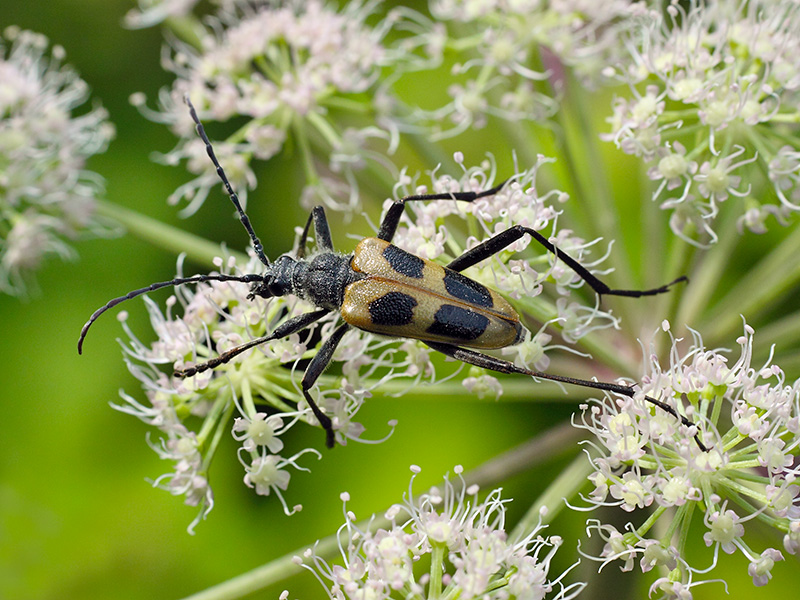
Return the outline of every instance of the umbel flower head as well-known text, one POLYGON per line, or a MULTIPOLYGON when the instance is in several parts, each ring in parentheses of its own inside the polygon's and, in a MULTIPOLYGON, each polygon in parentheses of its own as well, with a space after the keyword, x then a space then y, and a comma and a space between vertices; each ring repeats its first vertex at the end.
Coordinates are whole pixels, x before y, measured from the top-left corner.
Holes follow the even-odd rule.
POLYGON ((515 124, 521 120, 540 121, 551 117, 558 109, 557 97, 565 64, 569 65, 584 83, 591 84, 602 78, 602 69, 625 52, 619 41, 622 31, 629 25, 631 13, 641 12, 642 8, 625 0, 608 0, 601 3, 579 2, 541 2, 537 0, 464 2, 459 0, 432 0, 429 4, 434 21, 416 14, 407 16, 416 26, 407 28, 414 34, 400 42, 405 48, 416 50, 426 58, 417 64, 420 69, 439 68, 446 58, 456 57, 449 75, 449 103, 433 110, 425 110, 415 107, 411 112, 411 120, 426 128, 434 138, 455 136, 467 130, 484 127, 492 116, 515 124))
POLYGON ((413 482, 420 469, 413 465, 411 483, 402 504, 395 505, 386 512, 389 527, 359 529, 354 513, 346 509, 347 493, 341 495, 345 508, 345 521, 338 533, 343 564, 331 565, 311 549, 294 561, 313 572, 333 600, 370 600, 416 598, 481 598, 485 600, 528 599, 537 600, 546 598, 564 600, 576 597, 584 587, 583 583, 564 584, 563 580, 569 571, 554 577, 549 573, 552 559, 562 540, 558 536, 542 537, 540 526, 520 540, 509 540, 505 528, 506 500, 502 499, 500 489, 493 490, 482 502, 478 500, 478 487, 465 485, 460 465, 454 469, 458 479, 455 483, 445 476, 443 492, 437 488, 415 498, 412 492, 413 482))
POLYGON ((289 2, 277 7, 272 2, 227 2, 207 24, 194 23, 194 39, 187 44, 173 39, 171 52, 165 52, 164 66, 178 76, 171 90, 163 90, 160 96, 160 113, 145 108, 143 94, 133 95, 132 100, 151 119, 170 124, 181 138, 177 148, 165 157, 171 164, 186 159, 188 168, 198 177, 178 189, 169 199, 175 203, 185 198, 189 203, 186 214, 196 211, 219 180, 205 156, 204 146, 197 138, 182 99, 188 94, 206 123, 244 117, 247 121, 225 141, 215 142, 215 150, 232 183, 246 202, 247 190, 255 187, 257 181, 249 163, 252 158, 266 160, 279 152, 288 138, 302 156, 307 186, 304 194, 307 208, 321 203, 331 208, 353 210, 360 204, 354 174, 370 156, 369 144, 372 138, 389 139, 397 134, 375 126, 371 119, 361 128, 351 117, 373 112, 374 87, 383 66, 391 60, 381 43, 388 24, 371 27, 364 22, 374 11, 375 3, 349 2, 340 10, 319 0, 289 2), (348 130, 342 127, 335 115, 345 115, 352 125, 348 130))
MULTIPOLYGON (((581 425, 597 436, 589 453, 594 472, 590 478, 595 488, 586 500, 596 506, 617 506, 630 514, 647 509, 650 515, 640 526, 629 525, 625 533, 598 521, 590 522, 589 533, 597 533, 607 542, 599 561, 623 561, 622 570, 631 570, 637 557, 644 572, 656 566, 668 567, 669 577, 655 583, 669 597, 682 597, 674 591, 697 583, 695 576, 712 572, 720 557, 720 550, 725 554, 741 553, 749 563, 748 571, 755 585, 766 585, 774 562, 784 559, 778 548, 753 549, 745 536, 749 522, 758 521, 781 533, 785 552, 796 554, 800 548, 800 487, 797 482, 798 468, 795 458, 800 447, 800 380, 787 382, 783 371, 769 360, 761 366, 753 366, 753 329, 745 324, 743 335, 737 339, 741 354, 732 365, 722 350, 707 350, 695 331, 687 348, 682 339, 672 337, 669 366, 661 367, 654 350, 649 359, 649 372, 642 381, 642 393, 682 409, 696 424, 692 427, 677 425, 674 419, 634 398, 585 407, 581 425), (690 565, 686 552, 697 529, 694 520, 700 520, 705 530, 701 540, 710 548, 709 565, 690 565), (697 430, 708 451, 701 450, 691 437, 697 430)), ((664 321, 663 330, 669 333, 669 324, 664 321)))
POLYGON ((659 184, 652 197, 671 213, 671 227, 676 234, 693 244, 715 243, 714 223, 724 204, 735 204, 727 209, 739 215, 739 226, 763 234, 772 218, 784 224, 788 215, 800 210, 800 146, 797 141, 800 98, 800 6, 795 2, 775 2, 768 0, 733 0, 721 2, 693 0, 686 2, 670 2, 664 11, 644 12, 627 31, 626 45, 630 54, 608 73, 629 85, 633 94, 616 99, 613 116, 608 120, 612 129, 604 138, 615 142, 624 152, 638 156, 649 169, 648 176, 659 184))
POLYGON ((86 83, 70 68, 61 64, 64 57, 64 49, 56 45, 48 54, 48 40, 42 35, 9 26, 0 39, 0 291, 11 294, 22 294, 45 258, 54 255, 66 260, 75 254, 68 242, 92 235, 108 235, 112 229, 101 223, 96 214, 96 197, 103 191, 99 176, 84 170, 87 158, 104 150, 113 135, 113 126, 107 122, 107 112, 98 106, 74 118, 70 112, 86 101, 89 95, 86 83))

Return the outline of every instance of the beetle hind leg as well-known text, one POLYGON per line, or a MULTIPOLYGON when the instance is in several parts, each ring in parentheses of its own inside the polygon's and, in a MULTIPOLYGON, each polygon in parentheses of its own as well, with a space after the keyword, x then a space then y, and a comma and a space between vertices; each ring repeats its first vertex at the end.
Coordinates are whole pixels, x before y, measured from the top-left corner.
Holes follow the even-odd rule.
MULTIPOLYGON (((520 367, 511 362, 464 348, 442 343, 423 341, 429 347, 459 361, 500 373, 515 374, 520 374, 562 383, 617 393, 632 398, 636 395, 633 386, 579 379, 536 371, 520 367)), ((674 417, 687 427, 692 427, 696 425, 685 416, 679 414, 674 408, 662 401, 646 396, 645 400, 661 409, 674 417)), ((709 449, 700 440, 699 433, 695 433, 694 439, 700 449, 705 452, 709 449)))

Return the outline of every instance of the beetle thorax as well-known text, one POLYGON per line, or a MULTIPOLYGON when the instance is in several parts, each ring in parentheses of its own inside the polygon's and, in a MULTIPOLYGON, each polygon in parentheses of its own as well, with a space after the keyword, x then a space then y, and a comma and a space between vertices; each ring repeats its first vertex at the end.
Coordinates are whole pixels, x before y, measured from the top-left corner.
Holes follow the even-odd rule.
POLYGON ((362 274, 354 272, 350 266, 352 256, 345 256, 330 252, 322 252, 307 260, 294 258, 288 255, 281 256, 270 266, 262 281, 252 287, 251 294, 263 297, 272 297, 290 295, 295 295, 322 308, 337 310, 341 307, 345 287, 356 280, 363 278, 362 274))
POLYGON ((320 307, 338 311, 342 305, 345 288, 353 282, 363 278, 363 274, 355 272, 351 266, 352 255, 340 255, 333 252, 323 252, 314 256, 306 262, 303 262, 302 273, 298 272, 297 280, 301 285, 294 290, 295 294, 320 307))

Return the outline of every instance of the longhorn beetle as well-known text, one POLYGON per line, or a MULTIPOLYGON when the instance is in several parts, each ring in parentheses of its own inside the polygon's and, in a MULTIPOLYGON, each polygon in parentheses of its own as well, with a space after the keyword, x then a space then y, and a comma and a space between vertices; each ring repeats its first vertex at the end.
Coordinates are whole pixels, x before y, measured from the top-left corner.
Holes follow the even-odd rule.
MULTIPOLYGON (((418 339, 436 351, 463 362, 500 373, 516 373, 548 380, 607 391, 633 397, 635 388, 618 384, 578 379, 531 370, 483 353, 475 349, 497 349, 521 342, 525 331, 514 308, 496 292, 460 273, 507 247, 527 234, 567 265, 599 295, 639 297, 664 293, 674 284, 687 279, 683 276, 661 287, 645 290, 611 289, 570 256, 561 251, 537 231, 518 224, 462 253, 445 267, 405 251, 391 243, 407 202, 447 200, 469 202, 498 193, 507 182, 481 192, 459 192, 405 196, 390 206, 375 237, 364 238, 348 256, 334 252, 329 226, 322 206, 313 207, 293 256, 289 252, 270 262, 217 157, 189 97, 185 98, 197 131, 251 241, 255 254, 265 267, 262 274, 226 275, 196 275, 153 284, 112 300, 94 312, 81 331, 78 343, 79 354, 91 324, 105 311, 126 300, 165 287, 212 281, 229 281, 251 283, 248 299, 296 295, 316 305, 319 309, 286 320, 270 334, 225 351, 213 359, 173 372, 176 377, 187 378, 228 362, 236 356, 263 343, 299 332, 333 311, 338 311, 343 321, 324 342, 305 370, 301 385, 305 399, 326 434, 326 445, 332 449, 336 440, 332 421, 317 405, 308 393, 330 362, 336 348, 350 327, 382 335, 418 339), (306 241, 313 223, 317 252, 309 258, 305 256, 306 241)), ((680 420, 686 427, 695 425, 665 402, 646 396, 646 400, 680 420)), ((707 450, 695 433, 695 441, 702 450, 707 450)))

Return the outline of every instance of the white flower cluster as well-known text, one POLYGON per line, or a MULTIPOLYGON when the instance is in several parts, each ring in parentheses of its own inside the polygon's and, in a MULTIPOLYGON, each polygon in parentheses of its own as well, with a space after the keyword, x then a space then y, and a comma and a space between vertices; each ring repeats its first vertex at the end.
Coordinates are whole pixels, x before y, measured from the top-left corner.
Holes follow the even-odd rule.
POLYGON ((48 55, 48 40, 42 35, 9 26, 0 42, 0 291, 20 295, 32 281, 32 274, 47 256, 72 257, 73 251, 68 242, 93 235, 109 235, 114 231, 96 216, 96 197, 102 193, 102 182, 96 174, 84 170, 87 159, 94 154, 104 151, 114 131, 103 108, 96 107, 75 118, 70 112, 85 102, 89 95, 88 87, 71 68, 63 65, 64 49, 56 45, 48 55))
MULTIPOLYGON (((566 586, 561 581, 570 570, 553 579, 549 574, 552 559, 562 540, 557 537, 543 538, 539 527, 519 541, 509 541, 505 529, 505 503, 497 488, 480 503, 477 485, 466 489, 459 466, 454 469, 459 478, 456 485, 445 477, 444 494, 436 488, 416 498, 412 494, 413 481, 420 469, 412 466, 413 477, 404 503, 392 507, 386 515, 391 527, 361 530, 355 522, 356 516, 345 508, 345 522, 338 532, 343 565, 330 565, 310 548, 297 562, 314 573, 332 600, 360 599, 381 600, 409 598, 481 598, 485 600, 540 599, 567 600, 576 596, 585 586, 579 582, 566 586), (429 564, 430 570, 419 578, 414 571, 415 564, 429 564)), ((346 503, 350 496, 344 492, 341 499, 346 503)))
POLYGON ((759 233, 766 231, 766 218, 772 214, 782 224, 789 213, 800 210, 800 168, 796 130, 800 85, 800 7, 795 3, 764 0, 731 0, 723 2, 692 0, 688 3, 670 2, 664 14, 658 11, 644 13, 637 26, 629 29, 628 46, 631 56, 618 64, 618 76, 632 87, 633 97, 616 100, 609 133, 603 137, 614 142, 625 152, 640 157, 649 167, 649 177, 660 184, 653 197, 660 200, 662 208, 672 210, 671 227, 675 233, 691 243, 702 244, 717 241, 713 225, 721 205, 732 197, 741 198, 739 225, 759 233), (765 200, 763 190, 771 188, 775 204, 765 200))
POLYGON ((553 95, 558 95, 567 65, 586 84, 602 81, 604 68, 616 62, 625 51, 620 41, 622 31, 628 26, 631 14, 637 14, 644 9, 628 0, 615 0, 598 3, 579 0, 544 2, 537 0, 506 1, 432 0, 430 10, 436 21, 430 21, 419 15, 406 15, 415 26, 405 26, 413 34, 402 42, 402 47, 427 57, 416 66, 420 69, 439 68, 445 60, 445 53, 457 57, 451 71, 452 84, 448 87, 449 103, 432 111, 415 108, 412 112, 412 119, 427 128, 435 138, 455 136, 469 129, 484 127, 491 115, 515 124, 520 120, 541 121, 553 115, 559 107, 553 95))
POLYGON ((188 95, 206 123, 244 117, 247 121, 224 142, 215 142, 215 150, 230 179, 244 200, 256 183, 250 164, 251 158, 266 160, 280 151, 288 137, 293 139, 302 156, 308 185, 305 194, 308 205, 323 203, 331 208, 353 210, 360 204, 353 174, 370 156, 369 144, 373 138, 389 139, 394 134, 373 125, 344 130, 330 113, 337 110, 358 115, 372 110, 370 97, 382 67, 389 59, 381 41, 388 25, 369 26, 364 22, 374 9, 374 3, 349 2, 340 11, 320 0, 294 1, 278 7, 268 2, 251 4, 235 1, 225 4, 207 26, 197 26, 197 45, 173 40, 171 53, 165 53, 164 66, 178 76, 171 90, 163 90, 160 96, 161 113, 149 110, 141 93, 131 99, 151 119, 170 124, 181 138, 178 147, 165 157, 171 163, 187 160, 188 169, 199 176, 181 187, 169 198, 174 204, 183 199, 190 202, 184 213, 193 213, 204 201, 210 188, 219 182, 205 155, 204 146, 197 138, 182 99, 188 95))
MULTIPOLYGON (((589 529, 599 532, 607 543, 601 560, 624 560, 624 569, 632 569, 635 556, 642 556, 642 570, 649 570, 656 563, 680 569, 672 581, 688 586, 692 574, 706 573, 717 564, 719 549, 728 554, 740 551, 750 563, 749 571, 756 586, 767 584, 772 563, 784 559, 780 551, 771 547, 759 553, 745 541, 745 523, 758 520, 784 534, 784 550, 795 555, 800 549, 800 485, 796 482, 800 471, 794 458, 800 447, 800 381, 787 382, 783 371, 775 365, 752 366, 753 329, 746 325, 744 333, 737 341, 742 353, 732 366, 722 351, 705 349, 699 334, 693 332, 692 346, 682 352, 682 339, 672 339, 669 368, 663 369, 653 353, 650 358, 650 371, 642 380, 642 393, 676 407, 694 421, 694 426, 681 425, 670 415, 638 399, 618 399, 612 404, 598 404, 585 407, 581 426, 591 431, 599 441, 591 445, 599 454, 590 460, 595 471, 590 478, 595 487, 587 500, 595 506, 613 505, 631 513, 650 506, 651 516, 640 526, 621 534, 613 527, 595 522, 589 529), (713 546, 712 568, 689 567, 685 554, 694 515, 702 514, 707 531, 702 538, 707 546, 713 546), (661 519, 669 524, 658 539, 646 537, 661 519), (702 450, 692 437, 697 430, 707 450, 702 450)), ((662 329, 670 331, 666 321, 662 329)))

